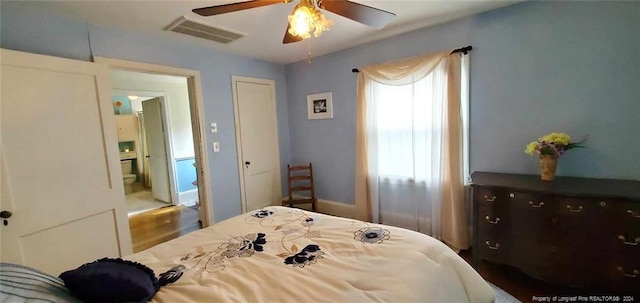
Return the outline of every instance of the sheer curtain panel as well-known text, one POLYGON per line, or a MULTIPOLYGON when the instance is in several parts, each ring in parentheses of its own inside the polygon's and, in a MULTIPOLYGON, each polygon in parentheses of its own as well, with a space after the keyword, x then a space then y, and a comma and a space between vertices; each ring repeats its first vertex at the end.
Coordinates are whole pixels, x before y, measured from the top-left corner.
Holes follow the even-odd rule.
POLYGON ((404 59, 399 61, 360 68, 358 79, 358 99, 356 157, 356 208, 358 219, 402 227, 422 232, 442 240, 457 249, 468 248, 468 237, 464 191, 464 129, 462 103, 462 85, 462 62, 460 53, 451 54, 447 51, 404 59))

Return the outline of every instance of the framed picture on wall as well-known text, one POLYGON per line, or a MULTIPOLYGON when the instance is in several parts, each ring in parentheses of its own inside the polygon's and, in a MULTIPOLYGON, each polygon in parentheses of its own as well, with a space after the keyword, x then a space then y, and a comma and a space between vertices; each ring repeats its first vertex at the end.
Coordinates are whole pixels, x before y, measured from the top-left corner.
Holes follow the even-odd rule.
POLYGON ((326 93, 322 93, 310 95, 307 96, 308 119, 333 119, 332 99, 332 95, 331 91, 326 93))

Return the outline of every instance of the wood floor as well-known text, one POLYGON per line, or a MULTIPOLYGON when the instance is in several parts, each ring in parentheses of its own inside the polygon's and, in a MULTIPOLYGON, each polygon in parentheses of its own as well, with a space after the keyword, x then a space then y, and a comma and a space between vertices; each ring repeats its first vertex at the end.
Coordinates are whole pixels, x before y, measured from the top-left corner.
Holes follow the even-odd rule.
POLYGON ((145 212, 129 217, 129 222, 134 252, 138 252, 167 241, 197 230, 201 228, 201 224, 198 220, 198 211, 184 206, 169 206, 145 212))
MULTIPOLYGON (((598 289, 579 289, 552 285, 533 278, 512 267, 483 261, 476 269, 484 279, 494 284, 518 299, 523 302, 533 302, 533 296, 542 297, 565 296, 586 296, 595 295, 599 296, 606 295, 614 295, 609 291, 598 289)), ((472 255, 470 250, 465 250, 460 253, 461 257, 471 264, 472 255)))

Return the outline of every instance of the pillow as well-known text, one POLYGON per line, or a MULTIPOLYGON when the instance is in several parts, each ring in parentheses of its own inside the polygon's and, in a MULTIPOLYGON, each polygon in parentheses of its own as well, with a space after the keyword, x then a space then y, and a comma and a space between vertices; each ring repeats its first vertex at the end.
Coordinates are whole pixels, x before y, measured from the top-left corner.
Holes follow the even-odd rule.
POLYGON ((0 263, 0 302, 50 302, 73 303, 81 303, 81 301, 73 296, 69 290, 65 287, 62 280, 39 271, 25 266, 7 263, 0 263))
POLYGON ((60 276, 66 286, 71 292, 84 301, 100 303, 105 302, 113 303, 120 302, 145 302, 152 298, 158 290, 159 286, 153 270, 139 263, 120 259, 103 258, 91 263, 84 264, 76 269, 64 272, 60 276))

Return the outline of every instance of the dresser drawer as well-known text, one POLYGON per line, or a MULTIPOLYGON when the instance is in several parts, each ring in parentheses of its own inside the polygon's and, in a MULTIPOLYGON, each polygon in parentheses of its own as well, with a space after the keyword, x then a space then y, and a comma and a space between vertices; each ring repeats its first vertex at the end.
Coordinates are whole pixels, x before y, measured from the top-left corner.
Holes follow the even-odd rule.
MULTIPOLYGON (((610 250, 608 256, 611 261, 612 259, 612 267, 624 269, 625 273, 631 273, 635 270, 640 270, 640 242, 622 242, 622 240, 619 240, 620 242, 610 250)), ((640 237, 636 240, 640 241, 640 237)), ((636 278, 640 279, 640 275, 636 278)), ((630 241, 627 238, 626 241, 630 241)))
POLYGON ((512 241, 506 240, 502 237, 498 236, 488 236, 482 237, 478 238, 481 239, 479 246, 480 259, 487 260, 495 263, 506 264, 511 264, 511 256, 513 256, 513 252, 512 241))
POLYGON ((640 267, 626 264, 627 263, 615 260, 611 260, 607 264, 606 270, 602 276, 601 284, 605 285, 610 289, 621 294, 632 295, 630 294, 640 295, 640 267))
POLYGON ((554 229, 555 228, 552 215, 552 197, 547 195, 533 193, 514 191, 509 191, 510 206, 508 218, 513 222, 513 237, 519 241, 533 241, 545 243, 550 243, 553 235, 555 234, 554 229))
POLYGON ((526 209, 537 209, 541 211, 546 211, 549 207, 553 196, 532 192, 525 192, 501 188, 490 188, 478 187, 474 189, 474 195, 479 207, 513 208, 514 207, 526 209))
POLYGON ((624 230, 628 232, 633 232, 640 235, 640 202, 627 201, 623 200, 621 201, 617 201, 611 208, 611 212, 610 216, 615 222, 614 227, 624 230))
POLYGON ((630 251, 635 252, 635 257, 640 264, 640 234, 628 232, 629 233, 622 232, 613 234, 609 238, 607 247, 611 248, 613 252, 628 255, 630 251))
POLYGON ((514 254, 512 258, 514 262, 518 265, 521 270, 538 279, 544 280, 548 280, 555 269, 549 266, 550 262, 553 260, 556 249, 552 244, 530 239, 518 239, 513 242, 515 247, 511 250, 514 254))
MULTIPOLYGON (((640 203, 627 201, 615 201, 612 206, 609 212, 609 225, 605 227, 600 231, 611 246, 618 250, 633 247, 638 247, 640 250, 640 217, 638 217, 640 210, 640 203)), ((640 259, 640 251, 637 258, 640 259)))
POLYGON ((478 227, 478 232, 481 237, 483 236, 488 237, 486 236, 498 237, 502 240, 507 240, 510 236, 512 229, 508 226, 510 226, 509 220, 502 216, 488 215, 483 215, 479 218, 478 227))
POLYGON ((474 198, 476 202, 479 207, 505 208, 509 206, 507 204, 508 200, 506 194, 506 190, 491 188, 478 187, 474 189, 474 198))
POLYGON ((552 205, 552 201, 553 197, 549 195, 539 193, 531 192, 525 192, 510 190, 507 194, 509 200, 512 207, 521 210, 530 212, 533 211, 537 214, 545 214, 549 212, 552 205))
POLYGON ((577 197, 566 197, 560 196, 554 198, 553 203, 553 210, 554 214, 561 216, 567 216, 585 218, 585 219, 589 216, 593 216, 597 208, 599 207, 597 201, 589 199, 577 197))
POLYGON ((618 200, 612 208, 616 211, 616 215, 620 215, 623 218, 627 220, 636 224, 640 224, 640 201, 636 201, 618 200))
POLYGON ((552 182, 542 182, 539 175, 524 175, 478 172, 472 175, 475 233, 474 260, 486 260, 513 266, 539 279, 555 284, 577 287, 594 287, 622 294, 640 293, 640 181, 558 177, 552 182))
POLYGON ((477 217, 478 215, 478 225, 479 231, 481 235, 488 234, 506 233, 512 229, 512 219, 509 215, 509 211, 508 208, 500 207, 496 207, 483 205, 479 207, 477 217))

